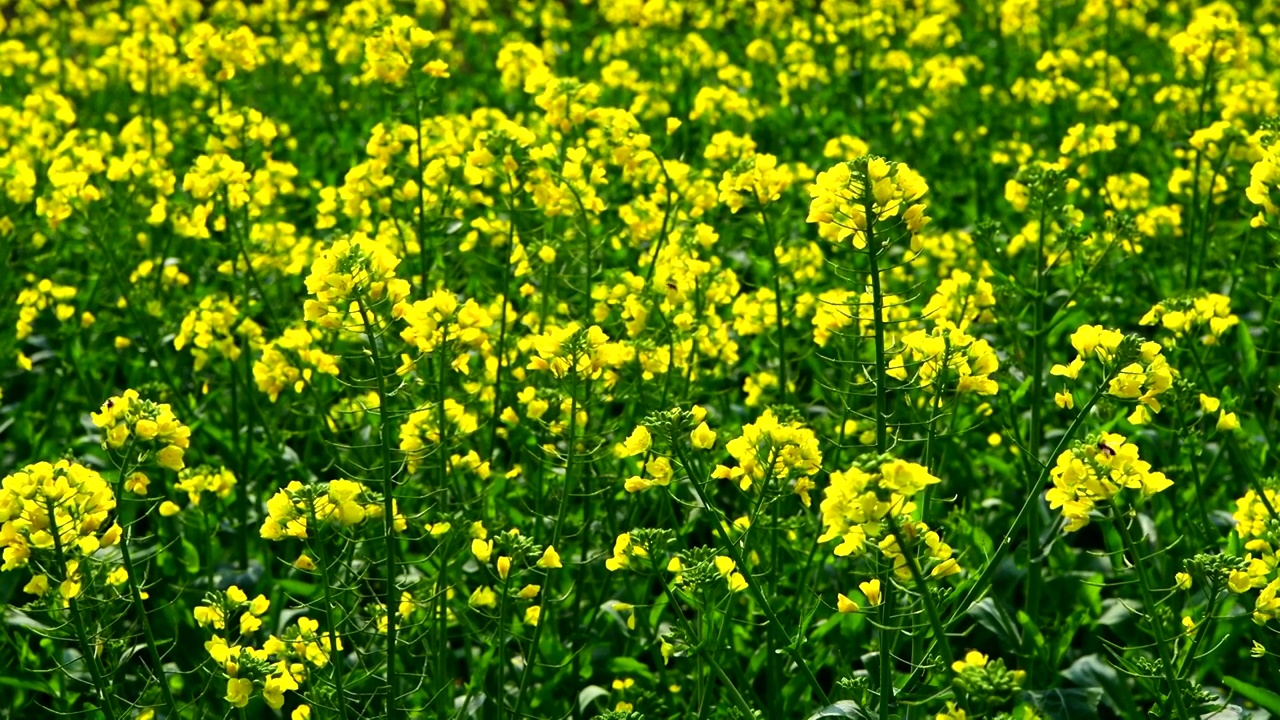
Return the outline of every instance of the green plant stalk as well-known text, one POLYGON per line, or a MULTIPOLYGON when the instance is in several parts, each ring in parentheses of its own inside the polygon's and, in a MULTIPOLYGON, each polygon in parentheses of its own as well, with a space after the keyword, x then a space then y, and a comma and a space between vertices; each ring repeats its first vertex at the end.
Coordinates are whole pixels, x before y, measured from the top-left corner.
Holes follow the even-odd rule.
POLYGON ((506 643, 504 637, 510 586, 509 578, 503 578, 502 587, 502 597, 499 609, 499 617, 493 640, 498 646, 498 672, 496 714, 498 720, 502 719, 506 705, 504 697, 506 657, 506 643))
MULTIPOLYGON (((755 718, 755 713, 723 669, 716 661, 712 653, 698 652, 698 659, 705 659, 728 689, 732 700, 744 714, 745 718, 755 718)), ((694 626, 685 615, 664 577, 658 576, 670 604, 675 610, 677 616, 685 627, 686 631, 691 637, 699 639, 699 648, 703 643, 703 639, 694 626)), ((701 673, 698 673, 698 682, 701 687, 701 673)))
MULTIPOLYGON (((890 718, 895 704, 891 647, 892 633, 889 625, 890 617, 889 613, 890 585, 889 573, 885 573, 881 581, 881 595, 879 607, 880 613, 878 632, 879 636, 878 678, 879 690, 879 718, 890 718)), ((941 636, 935 640, 941 640, 941 636)))
POLYGON ((935 638, 935 646, 939 648, 948 666, 953 662, 954 657, 945 634, 945 629, 942 623, 933 597, 926 583, 926 580, 914 556, 915 542, 908 542, 891 510, 887 517, 890 528, 899 542, 909 570, 916 585, 920 591, 928 620, 935 638))
MULTIPOLYGON (((387 642, 386 715, 389 720, 395 720, 399 715, 397 704, 398 694, 398 681, 396 667, 396 652, 397 620, 394 608, 397 604, 396 589, 396 547, 394 511, 394 482, 391 469, 391 425, 387 413, 389 401, 381 352, 374 328, 374 318, 362 296, 357 300, 374 367, 379 404, 381 451, 380 471, 383 490, 383 528, 384 532, 386 585, 384 602, 387 616, 387 642)), ((443 424, 441 430, 443 441, 443 424)))
POLYGON ((240 383, 236 365, 233 360, 229 365, 231 402, 232 446, 239 457, 239 480, 246 485, 238 489, 234 501, 237 517, 235 522, 239 531, 235 533, 237 558, 242 569, 247 569, 249 561, 248 552, 248 532, 245 526, 249 512, 247 484, 248 457, 241 452, 240 393, 239 387, 240 383))
MULTIPOLYGON (((507 331, 507 307, 510 290, 511 266, 515 236, 515 212, 514 201, 508 201, 509 226, 507 240, 507 251, 503 267, 502 290, 500 303, 499 336, 496 350, 497 362, 494 384, 494 398, 492 410, 488 451, 485 457, 492 460, 495 452, 502 404, 502 383, 505 366, 505 343, 507 331)), ((508 184, 512 184, 509 178, 508 184)))
MULTIPOLYGON (((325 605, 324 612, 326 623, 333 639, 331 647, 336 653, 338 632, 338 622, 335 618, 335 605, 332 595, 332 585, 330 571, 330 558, 325 539, 319 534, 320 523, 315 516, 314 499, 309 506, 311 525, 317 530, 316 539, 321 566, 325 605)), ((345 682, 341 668, 342 660, 336 657, 330 659, 340 716, 344 720, 348 719, 348 705, 345 689, 345 682)))
MULTIPOLYGON (((1028 496, 1037 499, 1039 485, 1035 483, 1035 466, 1042 466, 1040 453, 1043 435, 1041 419, 1041 407, 1043 403, 1044 371, 1044 343, 1043 310, 1044 292, 1043 277, 1045 273, 1044 260, 1044 239, 1046 234, 1047 208, 1047 199, 1042 196, 1039 216, 1039 229, 1037 240, 1034 292, 1035 296, 1032 305, 1032 360, 1030 398, 1030 417, 1029 436, 1026 441, 1031 462, 1027 464, 1028 496)), ((1027 607, 1039 607, 1042 583, 1041 566, 1030 553, 1035 546, 1041 529, 1038 500, 1033 500, 1031 512, 1027 521, 1028 562, 1026 580, 1027 607)), ((1029 686, 1034 686, 1035 662, 1030 662, 1027 668, 1029 686)))
MULTIPOLYGON (((1029 493, 1014 520, 1012 525, 998 546, 977 580, 966 594, 960 605, 968 606, 974 597, 985 590, 991 581, 993 573, 1011 547, 1014 537, 1018 534, 1032 504, 1039 496, 1039 491, 1048 477, 1051 470, 1051 466, 1045 463, 1035 485, 1034 492, 1029 493)), ((1108 373, 1059 441, 1050 456, 1056 458, 1072 440, 1083 424, 1085 418, 1102 395, 1112 376, 1108 373)), ((964 614, 956 614, 950 622, 955 623, 964 614)), ((951 599, 958 599, 959 588, 952 594, 951 599)))
POLYGON ((1185 719, 1189 717, 1178 686, 1177 670, 1173 664, 1171 655, 1166 645, 1164 623, 1160 618, 1147 575, 1146 568, 1139 550, 1135 545, 1125 518, 1115 514, 1113 521, 1119 532, 1127 554, 1132 558, 1137 575, 1144 605, 1153 628, 1153 637, 1164 675, 1177 712, 1176 717, 1185 719))
POLYGON ((868 176, 863 183, 863 200, 866 222, 865 233, 873 300, 875 358, 876 412, 876 445, 878 454, 886 452, 888 447, 887 436, 888 417, 887 400, 887 381, 885 349, 885 330, 883 316, 883 297, 881 285, 879 264, 880 242, 874 228, 876 217, 874 210, 874 200, 868 176))
MULTIPOLYGON (((82 656, 89 668, 96 692, 106 706, 109 720, 113 720, 119 716, 115 708, 111 690, 108 687, 89 641, 83 617, 79 609, 78 597, 68 598, 68 608, 72 617, 76 636, 82 656)), ((52 498, 46 498, 46 509, 51 525, 55 527, 52 533, 57 561, 61 567, 64 581, 66 573, 66 565, 60 530, 56 523, 56 508, 52 498)), ((174 707, 170 704, 171 713, 174 707)))
POLYGON ((727 534, 724 528, 728 523, 726 514, 717 506, 710 502, 710 495, 704 492, 699 482, 695 479, 690 462, 679 441, 672 444, 697 500, 716 516, 715 532, 726 547, 727 551, 748 584, 748 589, 766 616, 768 631, 789 655, 802 672, 809 684, 824 704, 831 704, 828 696, 800 653, 799 648, 782 634, 782 624, 765 596, 760 589, 758 582, 751 576, 749 569, 736 545, 727 534))
POLYGON ((419 246, 421 281, 421 296, 424 300, 430 293, 430 277, 431 263, 430 258, 432 254, 428 252, 425 227, 425 189, 423 180, 424 166, 422 127, 422 103, 415 75, 412 84, 413 94, 417 164, 414 181, 418 189, 417 224, 417 239, 419 246))
POLYGON ((1218 587, 1211 588, 1210 599, 1206 609, 1205 621, 1200 627, 1196 628, 1196 635, 1180 665, 1178 675, 1183 678, 1188 675, 1192 662, 1203 643, 1204 639, 1208 636, 1214 620, 1214 614, 1222 595, 1218 587))
POLYGON ((773 285, 778 351, 778 360, 781 385, 780 396, 785 403, 790 397, 790 387, 789 372, 787 360, 787 345, 784 314, 780 280, 782 269, 778 261, 776 239, 764 205, 756 194, 756 199, 759 215, 765 230, 773 271, 773 285))
POLYGON ((136 435, 126 447, 125 457, 126 461, 122 463, 116 485, 115 491, 120 507, 116 521, 121 525, 122 533, 119 543, 124 567, 127 574, 127 583, 133 603, 143 630, 149 656, 152 663, 162 698, 173 717, 177 717, 177 706, 173 698, 143 600, 131 556, 130 545, 132 526, 123 516, 129 502, 124 492, 124 482, 129 470, 127 458, 131 457, 134 450, 136 435))
MULTIPOLYGON (((865 232, 873 299, 872 305, 874 326, 876 411, 876 445, 878 454, 888 450, 887 434, 888 424, 886 359, 885 354, 885 330, 883 316, 883 295, 881 285, 879 264, 880 240, 875 231, 876 214, 869 175, 863 179, 863 201, 866 227, 865 232)), ((882 582, 879 674, 880 718, 889 718, 894 703, 893 672, 889 647, 888 606, 889 582, 887 576, 882 582)), ((935 641, 941 642, 945 637, 939 634, 935 641)))
MULTIPOLYGON (((553 547, 558 542, 567 512, 568 498, 570 493, 573 467, 575 438, 576 434, 577 400, 575 389, 570 382, 571 406, 564 483, 556 520, 552 530, 552 538, 548 546, 553 547)), ((524 665, 513 713, 513 717, 520 718, 526 688, 536 660, 542 628, 548 619, 545 615, 547 608, 543 601, 544 616, 534 628, 528 660, 524 665)), ((543 586, 544 599, 550 576, 550 569, 546 569, 543 586)), ((576 379, 576 372, 571 372, 570 376, 576 379)))

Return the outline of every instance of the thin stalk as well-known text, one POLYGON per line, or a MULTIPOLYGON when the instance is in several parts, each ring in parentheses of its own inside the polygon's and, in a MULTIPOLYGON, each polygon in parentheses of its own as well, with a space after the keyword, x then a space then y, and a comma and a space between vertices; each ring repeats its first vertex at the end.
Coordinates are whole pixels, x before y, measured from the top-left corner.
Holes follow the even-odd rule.
POLYGON ((1204 640, 1209 634, 1217 607, 1222 595, 1218 587, 1212 587, 1204 623, 1199 627, 1186 655, 1183 659, 1179 669, 1179 676, 1186 676, 1191 664, 1204 640))
MULTIPOLYGON (((77 640, 81 654, 89 668, 96 692, 106 706, 108 717, 113 720, 118 717, 111 691, 108 687, 89 641, 83 617, 80 611, 77 597, 68 598, 68 608, 72 617, 77 640)), ((53 498, 46 498, 46 510, 51 523, 54 527, 53 538, 57 560, 62 569, 63 581, 66 580, 66 567, 60 529, 57 525, 55 505, 53 498)))
POLYGON ((898 540, 914 582, 919 589, 930 625, 935 637, 935 644, 941 651, 946 664, 950 666, 954 658, 932 594, 926 584, 926 580, 921 571, 914 555, 914 542, 908 542, 891 509, 887 517, 891 529, 898 540))
MULTIPOLYGON (((568 499, 571 487, 576 430, 577 400, 575 389, 571 381, 570 386, 571 406, 564 483, 556 521, 553 527, 551 542, 547 545, 552 548, 559 540, 567 511, 568 499)), ((541 630, 548 619, 545 615, 548 609, 544 601, 543 606, 544 615, 534 629, 532 636, 529 656, 522 670, 522 674, 513 714, 514 718, 521 718, 520 712, 523 702, 526 688, 538 653, 541 630)), ((545 573, 543 586, 545 595, 550 575, 550 568, 545 573)), ((576 374, 571 374, 572 378, 576 379, 576 374)))
POLYGON ((1159 614, 1140 550, 1135 544, 1128 526, 1127 518, 1116 515, 1113 520, 1119 532, 1127 554, 1131 557, 1138 579, 1144 605, 1151 623, 1153 639, 1176 711, 1176 717, 1185 719, 1189 717, 1178 685, 1177 672, 1166 644, 1164 624, 1159 614))
POLYGON ((787 346, 784 314, 780 282, 782 268, 778 265, 777 252, 777 247, 772 226, 764 207, 757 196, 756 198, 760 217, 765 230, 768 243, 768 249, 772 259, 774 300, 775 309, 779 371, 781 382, 781 397, 785 403, 789 397, 790 388, 789 373, 787 361, 787 346))
POLYGON ((391 425, 387 413, 389 402, 381 350, 374 329, 374 318, 363 298, 358 298, 358 305, 373 363, 379 400, 381 451, 380 471, 383 491, 383 507, 386 585, 384 602, 387 618, 387 681, 386 715, 389 720, 399 717, 397 702, 398 696, 396 662, 397 617, 394 609, 397 605, 396 588, 396 555, 394 485, 391 468, 391 425))
POLYGON ((878 673, 879 695, 879 718, 890 718, 895 700, 894 693, 891 645, 892 639, 892 632, 889 625, 890 617, 889 611, 890 579, 886 572, 880 581, 881 587, 879 630, 879 652, 878 673))
MULTIPOLYGON (((878 454, 888 450, 887 368, 885 346, 885 330, 882 310, 884 305, 879 266, 880 240, 874 230, 876 215, 874 209, 875 202, 868 177, 863 184, 863 200, 866 222, 865 234, 872 290, 872 307, 874 319, 876 414, 876 445, 878 454)), ((880 629, 879 694, 880 717, 888 718, 894 704, 888 609, 889 605, 889 580, 887 576, 881 581, 882 588, 880 629)), ((943 641, 941 634, 934 642, 943 641)))
MULTIPOLYGON (((1026 493, 1032 497, 1036 497, 1038 488, 1033 482, 1036 474, 1034 468, 1041 464, 1041 447, 1043 436, 1041 409, 1043 402, 1043 379, 1044 345, 1043 308, 1044 292, 1043 277, 1045 273, 1044 260, 1044 241, 1047 230, 1047 198, 1041 197, 1034 289, 1034 299, 1031 304, 1032 320, 1032 356, 1029 435, 1026 442, 1031 461, 1028 465, 1026 493)), ((1026 578, 1026 600, 1029 607, 1038 607, 1042 585, 1041 568, 1039 563, 1029 555, 1026 578)), ((1027 528, 1028 553, 1035 547, 1041 528, 1039 508, 1036 500, 1028 517, 1027 528)), ((1028 663, 1028 677, 1034 677, 1035 663, 1028 663)))
POLYGON ((716 516, 715 531, 739 571, 747 581, 747 587, 766 617, 766 628, 786 653, 791 657, 801 671, 809 685, 817 694, 824 704, 831 704, 828 696, 802 656, 796 644, 782 634, 782 624, 756 580, 751 576, 749 568, 737 546, 727 534, 724 528, 731 524, 722 510, 710 502, 710 495, 705 493, 695 477, 687 455, 679 442, 674 442, 673 446, 697 500, 716 516))
POLYGON ((125 461, 121 466, 115 489, 115 493, 120 504, 120 511, 117 519, 123 530, 119 543, 124 568, 127 574, 127 585, 144 634, 149 657, 154 667, 155 676, 164 702, 173 717, 177 717, 177 707, 172 695, 143 600, 139 587, 139 582, 131 555, 132 524, 124 517, 124 511, 130 502, 124 493, 124 481, 128 471, 127 458, 132 455, 135 443, 132 439, 126 448, 125 461))
MULTIPOLYGON (((317 532, 316 540, 319 547, 325 605, 324 612, 326 624, 331 634, 331 638, 336 638, 338 631, 338 622, 335 618, 335 606, 332 595, 332 587, 330 569, 330 559, 326 539, 317 532)), ((348 719, 348 705, 345 689, 345 682, 341 668, 343 661, 339 658, 330 658, 340 717, 344 720, 348 719)), ((319 529, 320 525, 315 515, 314 502, 311 503, 310 510, 312 527, 319 529)), ((331 644, 332 649, 336 650, 337 642, 331 644)))
MULTIPOLYGON (((729 692, 733 701, 744 714, 745 719, 755 717, 754 711, 719 664, 715 660, 712 653, 698 652, 698 660, 705 659, 725 685, 729 692)), ((671 606, 676 610, 676 615, 684 625, 690 637, 698 639, 700 649, 704 640, 680 607, 677 599, 664 578, 658 577, 671 606)), ((701 684, 701 673, 698 673, 699 686, 701 684)))

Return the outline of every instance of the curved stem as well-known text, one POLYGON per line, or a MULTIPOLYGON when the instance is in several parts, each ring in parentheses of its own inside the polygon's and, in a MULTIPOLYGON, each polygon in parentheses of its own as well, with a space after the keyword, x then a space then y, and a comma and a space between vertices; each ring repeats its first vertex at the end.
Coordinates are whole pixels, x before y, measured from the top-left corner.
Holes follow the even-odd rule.
POLYGON ((747 587, 767 619, 766 628, 778 644, 792 659, 804 675, 806 680, 824 704, 831 704, 827 694, 800 653, 798 646, 782 633, 782 624, 756 580, 751 575, 742 555, 737 546, 728 535, 725 528, 732 525, 720 508, 710 502, 710 496, 704 493, 700 484, 695 478, 687 455, 678 441, 673 446, 698 501, 716 516, 715 531, 720 540, 724 543, 726 550, 747 582, 747 587))
MULTIPOLYGON (((330 557, 325 539, 319 534, 320 524, 315 516, 314 499, 310 506, 312 527, 317 530, 316 539, 319 549, 325 605, 324 614, 326 623, 332 636, 331 650, 337 650, 338 622, 335 618, 335 606, 332 595, 332 586, 330 572, 330 557)), ((345 682, 341 668, 342 660, 338 658, 330 658, 340 717, 344 720, 348 719, 348 705, 345 689, 345 682)))
POLYGON ((364 299, 357 300, 373 364, 379 401, 381 452, 380 470, 383 493, 383 507, 386 583, 384 601, 387 619, 387 680, 386 717, 391 720, 399 717, 397 705, 398 696, 396 658, 397 619, 395 609, 397 605, 396 586, 396 555, 394 481, 391 468, 391 424, 388 414, 389 397, 386 387, 386 379, 379 341, 374 331, 374 318, 364 299))
MULTIPOLYGON (((111 720, 120 717, 115 708, 112 694, 107 685, 92 648, 89 643, 84 621, 79 609, 78 597, 68 598, 68 608, 73 620, 73 625, 82 656, 89 668, 96 692, 106 706, 107 714, 111 720)), ((60 530, 57 526, 54 500, 46 497, 46 510, 53 529, 52 533, 57 561, 62 570, 63 579, 65 582, 66 566, 60 530)))
POLYGON ((1166 645, 1166 638, 1163 620, 1157 611, 1157 607, 1140 550, 1135 544, 1129 529, 1127 519, 1118 515, 1112 519, 1119 532, 1127 554, 1131 557, 1138 579, 1143 602, 1152 627, 1152 633, 1162 671, 1169 686, 1169 691, 1177 713, 1176 717, 1185 719, 1189 717, 1180 692, 1177 679, 1177 671, 1173 664, 1171 654, 1166 645))

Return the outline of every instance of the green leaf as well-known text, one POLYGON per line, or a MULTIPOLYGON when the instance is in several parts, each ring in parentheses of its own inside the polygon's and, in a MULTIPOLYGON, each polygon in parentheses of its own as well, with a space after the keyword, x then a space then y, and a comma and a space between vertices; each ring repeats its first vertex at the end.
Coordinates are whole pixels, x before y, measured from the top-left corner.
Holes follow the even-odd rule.
POLYGON ((818 710, 809 716, 807 720, 816 720, 820 718, 853 718, 859 720, 871 720, 877 716, 865 712, 854 700, 842 700, 818 710))
POLYGON ((1121 680, 1116 670, 1107 663, 1105 659, 1095 654, 1081 657, 1065 670, 1060 673, 1073 683, 1084 688, 1101 688, 1104 692, 1102 701, 1123 717, 1137 717, 1139 713, 1126 683, 1121 680))
POLYGON ((1247 380, 1252 376, 1257 367, 1257 351, 1247 324, 1242 321, 1237 326, 1237 334, 1241 358, 1240 372, 1242 377, 1247 380))
POLYGON ((626 657, 614 657, 609 661, 608 666, 609 672, 618 676, 638 676, 650 681, 655 680, 655 675, 646 664, 635 659, 626 657))
POLYGON ((972 616, 981 625, 993 633, 1006 647, 1021 647, 1022 642, 1021 633, 1017 625, 1005 609, 993 598, 988 596, 971 606, 966 613, 972 616))
POLYGON ((1233 690, 1259 706, 1275 714, 1280 714, 1280 694, 1266 689, 1255 686, 1233 677, 1228 676, 1224 678, 1224 683, 1233 690))
POLYGON ((184 538, 182 541, 182 561, 188 573, 192 575, 198 575, 201 567, 200 562, 199 553, 195 545, 184 538))
POLYGON ((1097 708, 1103 696, 1103 690, 1099 688, 1088 688, 1086 689, 1055 689, 1042 692, 1030 692, 1025 694, 1040 712, 1050 720, 1084 720, 1098 717, 1097 708))

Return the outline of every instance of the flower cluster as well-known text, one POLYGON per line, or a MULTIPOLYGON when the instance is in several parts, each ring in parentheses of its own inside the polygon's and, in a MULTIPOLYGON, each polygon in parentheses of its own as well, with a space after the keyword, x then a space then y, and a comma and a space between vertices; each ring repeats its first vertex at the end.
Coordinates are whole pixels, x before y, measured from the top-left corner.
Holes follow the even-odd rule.
POLYGON ((395 271, 400 261, 399 257, 384 245, 361 231, 335 241, 314 260, 306 280, 307 292, 315 297, 305 301, 304 313, 307 320, 316 322, 322 327, 335 329, 350 326, 360 330, 371 318, 365 317, 369 311, 368 305, 385 300, 397 305, 408 296, 410 289, 408 281, 396 277, 395 271))
POLYGON ((5 477, 0 485, 0 545, 4 546, 2 571, 8 571, 26 566, 34 560, 37 571, 26 588, 27 592, 42 595, 50 588, 49 574, 53 574, 63 601, 78 597, 82 589, 81 561, 91 556, 100 548, 115 545, 121 538, 122 530, 118 523, 105 527, 108 516, 116 506, 116 498, 107 482, 95 471, 78 463, 62 460, 56 463, 38 462, 5 477))
POLYGON ((775 485, 779 487, 789 487, 808 507, 810 491, 815 487, 812 478, 821 468, 822 456, 815 433, 799 422, 780 420, 772 410, 766 410, 752 423, 743 425, 741 435, 726 442, 725 448, 737 463, 732 467, 718 465, 712 473, 712 478, 732 480, 745 492, 755 486, 775 485))
POLYGON ((1138 491, 1140 499, 1145 499, 1172 486, 1173 482, 1161 472, 1152 472, 1150 463, 1140 459, 1138 448, 1121 435, 1113 433, 1103 433, 1096 438, 1061 452, 1050 472, 1053 487, 1044 495, 1052 510, 1060 510, 1065 523, 1065 532, 1076 532, 1090 523, 1090 516, 1098 504, 1110 502, 1125 490, 1138 491))
POLYGON ((840 163, 819 174, 809 190, 811 200, 807 221, 818 224, 820 236, 838 244, 851 240, 853 247, 860 249, 867 248, 867 231, 877 232, 898 216, 912 240, 913 250, 919 250, 915 237, 930 220, 925 214, 927 204, 918 201, 927 193, 928 186, 922 177, 905 164, 873 156, 866 156, 857 160, 840 163))
POLYGON ((936 578, 952 575, 962 570, 950 547, 926 524, 911 518, 917 507, 911 499, 926 488, 942 481, 919 464, 888 457, 865 458, 845 471, 832 471, 829 485, 824 490, 820 509, 824 530, 817 542, 825 543, 837 538, 842 541, 833 550, 836 556, 861 556, 874 544, 891 563, 896 575, 903 579, 911 577, 911 561, 904 553, 920 551, 921 559, 913 560, 921 570, 936 578), (899 528, 910 545, 905 551, 893 528, 899 528))
POLYGON ((155 451, 155 459, 162 466, 176 472, 186 467, 182 456, 190 444, 191 429, 176 418, 169 405, 141 398, 135 390, 128 389, 121 395, 111 397, 104 403, 99 411, 90 415, 94 425, 104 431, 103 447, 118 451, 127 446, 139 453, 155 451))
MULTIPOLYGON (((310 486, 294 480, 267 501, 267 516, 259 530, 260 536, 271 541, 289 537, 304 539, 309 537, 309 529, 314 530, 317 523, 348 527, 360 525, 369 519, 382 518, 384 510, 381 497, 357 481, 339 479, 310 486)), ((406 528, 406 519, 396 511, 394 522, 398 532, 406 528)))

